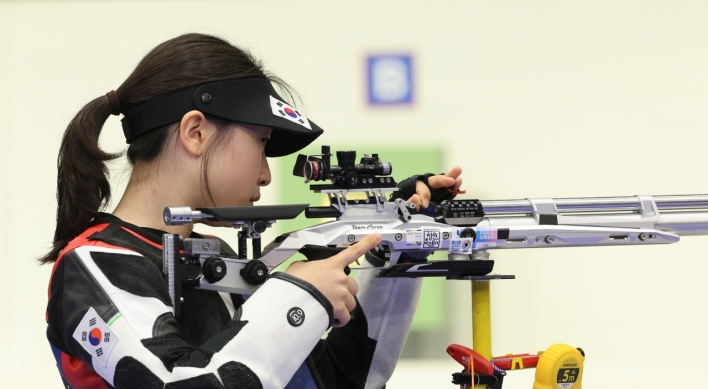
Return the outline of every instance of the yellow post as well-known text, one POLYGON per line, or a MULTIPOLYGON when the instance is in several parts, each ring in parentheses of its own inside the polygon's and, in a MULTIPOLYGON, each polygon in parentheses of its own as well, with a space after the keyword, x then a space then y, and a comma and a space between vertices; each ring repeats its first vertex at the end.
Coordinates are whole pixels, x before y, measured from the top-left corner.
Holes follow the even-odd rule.
MULTIPOLYGON (((472 313, 473 349, 478 353, 488 360, 492 360, 491 327, 490 292, 490 281, 472 281, 472 313)), ((484 389, 488 386, 480 384, 479 388, 484 389)))

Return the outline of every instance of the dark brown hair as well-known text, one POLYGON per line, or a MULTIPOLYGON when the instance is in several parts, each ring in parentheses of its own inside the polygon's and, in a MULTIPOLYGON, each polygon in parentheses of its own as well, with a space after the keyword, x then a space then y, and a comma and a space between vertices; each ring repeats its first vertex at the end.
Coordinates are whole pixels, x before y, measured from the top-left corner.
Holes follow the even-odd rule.
MULTIPOLYGON (((200 34, 186 34, 167 41, 157 46, 143 58, 132 73, 116 91, 120 104, 120 112, 124 113, 150 100, 184 89, 208 83, 250 77, 261 77, 269 79, 287 91, 289 87, 281 80, 265 72, 261 63, 248 53, 217 37, 200 34)), ((58 169, 57 188, 57 222, 52 250, 38 261, 42 263, 54 262, 67 244, 86 229, 101 209, 107 205, 111 195, 106 162, 120 157, 122 153, 112 154, 104 152, 98 145, 99 135, 106 120, 111 114, 111 105, 108 97, 104 95, 90 102, 81 109, 69 124, 63 136, 57 162, 58 169)), ((149 132, 138 138, 128 147, 127 156, 130 163, 149 162, 155 159, 163 149, 170 133, 176 127, 172 124, 149 132)), ((219 131, 209 145, 207 152, 224 137, 228 123, 215 119, 219 131)), ((203 174, 206 186, 208 192, 208 178, 203 174)))

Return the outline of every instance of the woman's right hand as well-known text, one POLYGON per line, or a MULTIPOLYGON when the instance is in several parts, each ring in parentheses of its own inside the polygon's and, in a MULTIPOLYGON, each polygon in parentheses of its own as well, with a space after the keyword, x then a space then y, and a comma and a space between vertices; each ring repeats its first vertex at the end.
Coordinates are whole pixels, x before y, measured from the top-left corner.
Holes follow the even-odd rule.
POLYGON ((343 327, 350 319, 350 313, 357 306, 354 298, 359 288, 355 281, 344 273, 344 268, 378 245, 383 238, 380 234, 376 233, 367 236, 345 250, 334 256, 323 260, 313 261, 300 261, 292 263, 284 272, 308 282, 318 289, 331 303, 334 309, 335 327, 343 327))

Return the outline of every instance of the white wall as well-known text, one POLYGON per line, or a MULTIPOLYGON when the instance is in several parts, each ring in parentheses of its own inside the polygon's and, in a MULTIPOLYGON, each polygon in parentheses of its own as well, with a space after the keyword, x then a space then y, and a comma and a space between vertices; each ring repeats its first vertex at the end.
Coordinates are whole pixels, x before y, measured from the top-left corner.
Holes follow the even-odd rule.
MULTIPOLYGON (((51 1, 0 1, 0 110, 5 147, 0 155, 3 205, 4 276, 0 286, 0 381, 30 387, 60 386, 44 333, 44 312, 50 267, 37 267, 33 259, 47 251, 54 231, 56 156, 64 127, 83 104, 119 86, 144 54, 161 41, 188 31, 213 33, 251 50, 300 92, 306 103, 306 113, 328 131, 320 140, 336 148, 354 137, 399 144, 435 142, 449 147, 448 165, 461 164, 470 198, 495 199, 708 193, 705 177, 708 88, 708 7, 703 1, 487 2, 457 1, 363 1, 351 2, 301 1, 51 1), (364 103, 363 59, 370 51, 410 51, 416 55, 418 101, 413 109, 369 110, 364 103)), ((708 237, 693 237, 670 247, 536 250, 493 252, 497 272, 517 275, 517 280, 493 283, 494 353, 535 352, 559 341, 583 347, 587 353, 586 387, 663 387, 674 383, 690 368, 692 383, 704 378, 708 292, 706 284, 708 237)), ((458 283, 454 297, 461 308, 448 319, 456 322, 456 343, 470 344, 469 285, 458 283)), ((396 372, 391 388, 420 387, 425 365, 396 372)), ((119 150, 125 146, 117 117, 108 120, 102 142, 108 150, 119 150)), ((532 375, 523 381, 510 380, 508 388, 530 388, 532 375)), ((272 191, 265 194, 264 203, 274 202, 272 191)), ((449 376, 444 375, 438 387, 446 387, 449 376)), ((459 369, 450 359, 447 370, 459 369)))

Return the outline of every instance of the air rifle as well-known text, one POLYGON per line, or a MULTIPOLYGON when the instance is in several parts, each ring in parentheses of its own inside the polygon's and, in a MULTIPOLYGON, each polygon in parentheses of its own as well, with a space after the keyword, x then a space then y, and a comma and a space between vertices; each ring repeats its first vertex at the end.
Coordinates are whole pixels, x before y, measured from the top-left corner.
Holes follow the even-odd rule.
MULTIPOLYGON (((494 263, 489 257, 488 250, 503 249, 670 244, 687 235, 708 235, 708 195, 650 196, 646 195, 598 198, 532 198, 520 200, 450 200, 418 210, 415 205, 398 196, 386 197, 387 193, 400 190, 392 176, 392 164, 380 160, 377 154, 365 155, 357 165, 355 151, 336 152, 338 165, 331 164, 330 148, 323 145, 321 154, 299 156, 293 173, 309 181, 330 181, 326 184, 312 184, 309 189, 326 195, 330 204, 324 207, 312 207, 307 204, 243 207, 212 207, 193 210, 188 207, 166 207, 163 218, 167 225, 189 224, 197 220, 227 222, 240 229, 237 255, 224 255, 218 239, 193 239, 171 234, 163 234, 164 270, 176 315, 180 316, 182 287, 192 287, 241 294, 252 294, 267 279, 269 272, 296 253, 301 253, 309 260, 327 259, 374 231, 384 237, 376 252, 384 266, 364 269, 378 271, 377 277, 442 277, 472 281, 473 350, 457 345, 453 356, 466 366, 464 371, 453 374, 453 383, 465 387, 501 389, 505 373, 504 358, 492 358, 489 283, 484 281, 515 278, 509 275, 491 275, 494 263), (261 250, 261 234, 278 220, 295 218, 303 212, 307 218, 331 218, 335 220, 281 235, 261 250), (434 251, 448 251, 447 260, 419 261, 434 251), (199 268, 198 277, 189 277, 189 267, 199 268), (252 242, 252 256, 248 259, 247 240, 252 242), (358 198, 350 198, 350 193, 359 193, 358 198)), ((563 344, 554 344, 539 356, 534 388, 569 387, 582 382, 584 356, 582 350, 563 344)), ((521 355, 511 355, 511 369, 528 367, 521 355)))
POLYGON ((441 277, 476 280, 514 278, 510 276, 489 275, 495 262, 488 259, 487 249, 504 249, 667 244, 679 241, 680 236, 708 234, 708 195, 656 196, 641 195, 620 197, 555 199, 543 198, 516 200, 452 200, 417 211, 415 204, 399 198, 393 201, 386 198, 386 193, 398 191, 397 184, 391 176, 392 164, 380 160, 377 154, 365 155, 357 165, 354 151, 336 152, 338 165, 331 164, 329 146, 323 146, 321 154, 299 156, 293 174, 306 178, 306 182, 328 180, 328 184, 311 185, 310 190, 327 195, 330 206, 312 207, 307 204, 241 207, 210 207, 193 210, 188 207, 166 207, 163 215, 166 225, 189 224, 198 220, 227 222, 240 229, 237 257, 220 254, 220 240, 184 238, 167 233, 163 237, 164 270, 175 307, 175 313, 179 316, 181 291, 184 286, 241 294, 252 294, 266 279, 270 271, 298 252, 310 260, 329 258, 374 231, 383 235, 381 247, 387 261, 377 277, 441 277), (277 220, 292 219, 304 212, 307 218, 332 218, 336 220, 281 235, 261 250, 260 235, 277 220), (448 261, 399 261, 402 255, 415 258, 434 251, 448 251, 448 261), (187 278, 186 266, 200 266, 200 276, 187 278), (252 241, 253 256, 247 259, 247 239, 252 241), (364 193, 363 198, 351 199, 349 193, 364 193))

